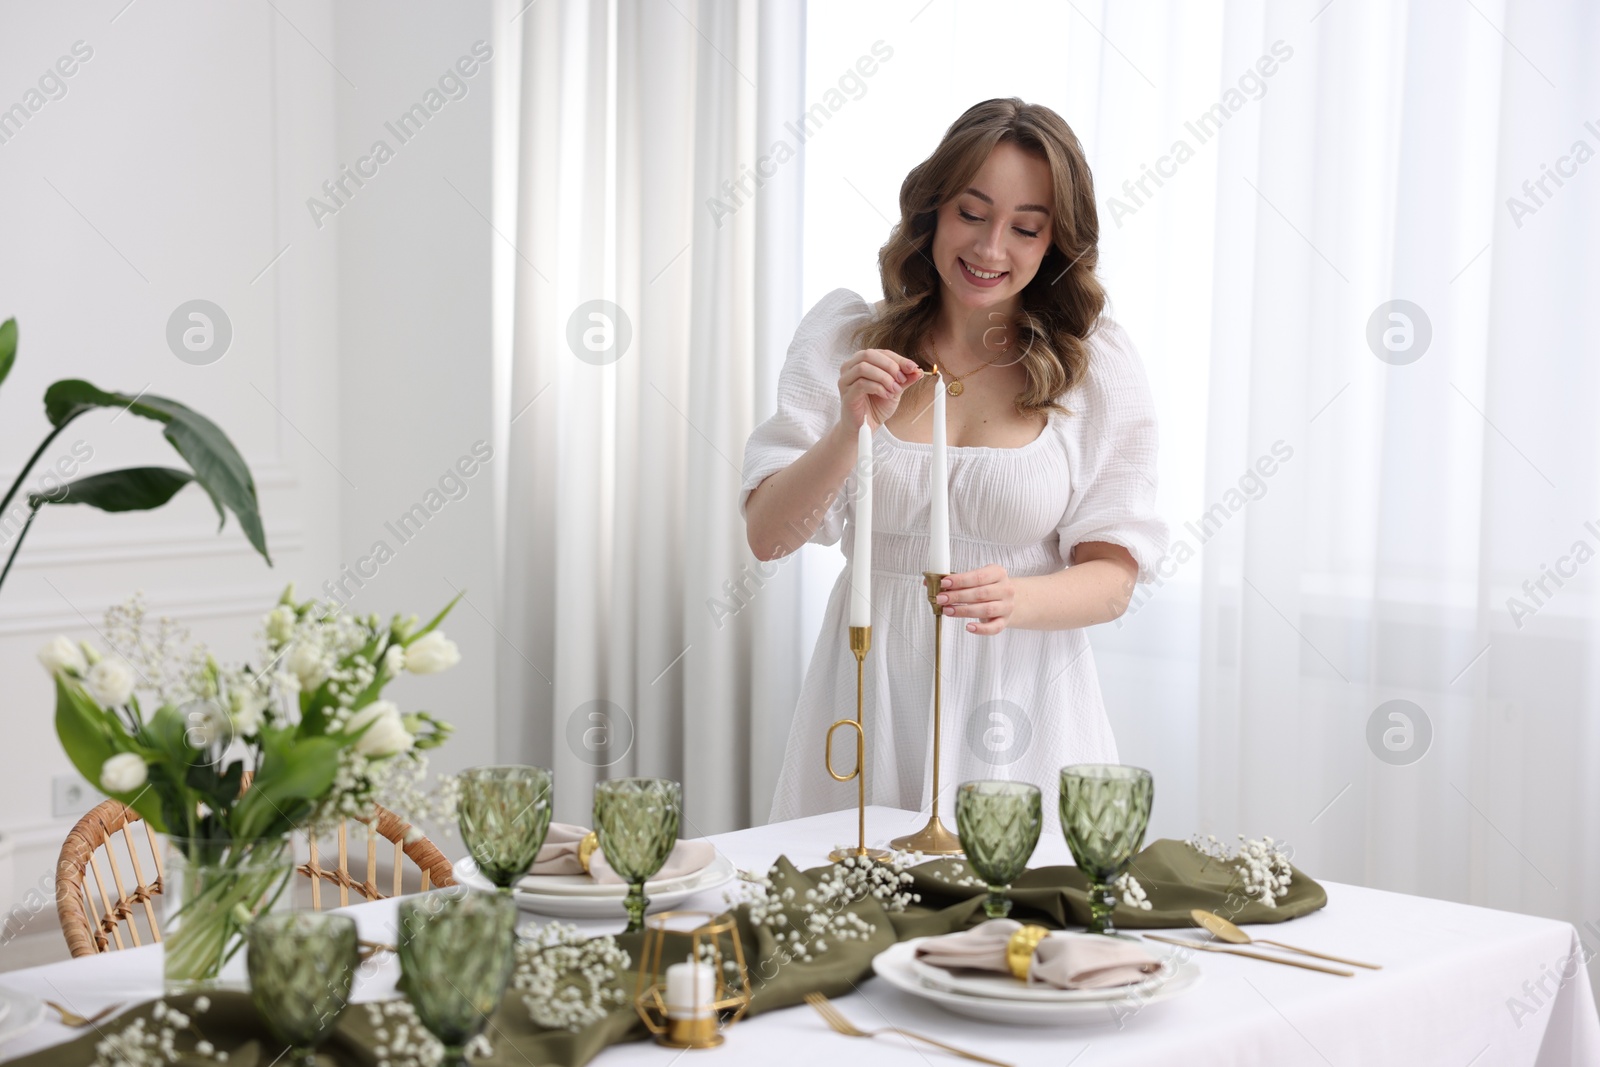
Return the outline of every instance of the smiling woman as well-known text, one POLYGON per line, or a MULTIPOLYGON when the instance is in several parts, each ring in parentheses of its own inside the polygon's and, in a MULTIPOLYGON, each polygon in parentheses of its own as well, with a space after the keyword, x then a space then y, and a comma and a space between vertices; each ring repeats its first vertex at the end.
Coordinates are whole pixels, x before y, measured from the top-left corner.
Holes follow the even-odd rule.
POLYGON ((941 781, 1002 778, 1046 783, 1064 763, 1117 761, 1084 628, 1122 615, 1137 581, 1149 581, 1168 541, 1167 526, 1155 512, 1156 432, 1152 400, 1139 358, 1123 330, 1102 314, 1107 297, 1096 275, 1098 226, 1091 175, 1076 136, 1053 110, 1013 99, 988 100, 969 109, 901 185, 901 218, 878 255, 884 298, 875 307, 847 288, 829 293, 802 320, 779 379, 777 411, 747 442, 741 500, 751 550, 763 561, 786 556, 807 540, 832 545, 857 519, 847 486, 863 425, 889 447, 873 449, 870 576, 847 569, 835 584, 792 727, 771 817, 782 820, 850 805, 856 787, 829 779, 814 752, 829 723, 854 695, 854 661, 843 633, 853 584, 866 584, 877 629, 865 674, 869 803, 927 809, 930 799, 932 644, 922 571, 928 557, 934 390, 945 389, 951 571, 936 599, 943 616, 962 619, 967 636, 945 643, 944 703, 953 717, 941 755, 941 781))

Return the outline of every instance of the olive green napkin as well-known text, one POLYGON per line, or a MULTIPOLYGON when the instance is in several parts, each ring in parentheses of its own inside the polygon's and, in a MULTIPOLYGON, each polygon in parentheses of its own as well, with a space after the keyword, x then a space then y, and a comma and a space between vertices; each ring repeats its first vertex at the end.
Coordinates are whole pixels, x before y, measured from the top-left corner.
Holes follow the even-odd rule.
MULTIPOLYGON (((943 859, 914 867, 912 888, 922 899, 902 912, 889 913, 870 896, 844 908, 874 928, 864 939, 830 941, 827 950, 802 960, 766 926, 754 926, 745 907, 734 910, 753 988, 749 1015, 791 1006, 813 991, 832 997, 846 994, 871 975, 871 959, 895 942, 969 928, 983 921, 984 888, 954 884, 972 877, 964 861, 943 859)), ((1281 922, 1324 906, 1326 891, 1296 868, 1288 894, 1273 909, 1244 897, 1234 866, 1200 854, 1182 842, 1162 838, 1137 855, 1131 867, 1154 906, 1148 911, 1117 904, 1112 922, 1129 928, 1192 927, 1189 908, 1204 907, 1240 923, 1281 922)), ((478 1062, 490 1067, 533 1064, 581 1067, 607 1046, 649 1035, 631 1003, 638 972, 631 970, 616 978, 630 1002, 576 1033, 542 1028, 530 1020, 520 992, 510 991, 487 1031, 494 1055, 478 1062)), ((244 992, 210 992, 210 1010, 195 1014, 192 993, 170 997, 166 1002, 191 1015, 209 1042, 230 1054, 227 1067, 268 1067, 283 1050, 271 1039, 244 992)), ((1084 876, 1073 867, 1047 867, 1028 870, 1012 889, 1013 918, 1054 928, 1084 926, 1088 911, 1084 876)), ((341 1067, 377 1067, 377 1042, 365 1005, 354 1005, 343 1015, 338 1030, 320 1050, 320 1062, 341 1067)), ((155 1001, 129 1011, 80 1038, 12 1062, 18 1067, 77 1067, 94 1063, 96 1043, 140 1016, 148 1019, 155 1001)), ((792 888, 800 900, 828 867, 802 872, 781 856, 772 877, 776 893, 792 888)), ((618 935, 616 939, 637 965, 642 945, 642 934, 618 935)), ((673 959, 687 953, 687 935, 671 935, 662 958, 673 959)), ((177 1061, 185 1066, 213 1063, 189 1053, 177 1061)), ((180 1050, 192 1043, 179 1039, 180 1050)))

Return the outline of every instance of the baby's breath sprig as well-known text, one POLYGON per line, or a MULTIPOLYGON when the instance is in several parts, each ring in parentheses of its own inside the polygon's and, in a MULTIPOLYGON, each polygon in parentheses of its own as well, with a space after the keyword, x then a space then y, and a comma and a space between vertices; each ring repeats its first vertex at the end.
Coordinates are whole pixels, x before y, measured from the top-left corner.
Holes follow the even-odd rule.
POLYGON ((552 922, 541 927, 533 924, 520 929, 511 987, 524 993, 523 1002, 532 1021, 541 1026, 575 1032, 603 1018, 611 1009, 626 1003, 629 995, 617 982, 618 973, 630 969, 631 957, 611 935, 591 938, 581 933, 575 925, 552 922))
MULTIPOLYGON (((192 1016, 172 1007, 163 1000, 157 1002, 151 1012, 149 1025, 144 1017, 137 1017, 116 1032, 105 1035, 95 1046, 96 1056, 93 1067, 164 1067, 186 1053, 219 1063, 227 1063, 229 1053, 217 1049, 205 1037, 192 1016), (177 1046, 181 1034, 189 1035, 193 1040, 190 1048, 180 1051, 177 1046)), ((210 1000, 201 995, 192 1002, 192 1009, 196 1016, 209 1010, 210 1000)))
POLYGON ((907 871, 913 859, 909 854, 896 854, 887 865, 865 857, 850 856, 828 868, 813 887, 800 892, 791 884, 778 888, 783 868, 775 864, 764 876, 742 871, 739 887, 724 898, 729 907, 745 907, 752 924, 770 931, 776 944, 773 952, 758 964, 779 966, 795 958, 805 963, 828 951, 830 943, 866 939, 876 932, 876 925, 847 910, 852 905, 871 896, 885 911, 900 912, 921 897, 911 889, 914 879, 907 871))
POLYGON ((1152 910, 1152 905, 1149 901, 1144 890, 1131 870, 1125 870, 1122 874, 1111 880, 1110 885, 1122 894, 1122 902, 1129 907, 1142 910, 1152 910))
MULTIPOLYGON (((388 1067, 430 1067, 441 1062, 445 1050, 443 1044, 425 1028, 408 999, 398 998, 364 1004, 376 1043, 373 1052, 377 1062, 388 1067)), ((486 1035, 480 1034, 469 1042, 464 1051, 468 1060, 488 1058, 494 1052, 486 1035)))
POLYGON ((1197 832, 1187 841, 1190 846, 1205 855, 1234 864, 1242 878, 1244 894, 1267 907, 1276 907, 1277 898, 1287 895, 1292 877, 1289 850, 1281 847, 1269 836, 1257 839, 1245 839, 1242 834, 1237 835, 1241 843, 1235 850, 1224 844, 1213 834, 1202 838, 1197 832))

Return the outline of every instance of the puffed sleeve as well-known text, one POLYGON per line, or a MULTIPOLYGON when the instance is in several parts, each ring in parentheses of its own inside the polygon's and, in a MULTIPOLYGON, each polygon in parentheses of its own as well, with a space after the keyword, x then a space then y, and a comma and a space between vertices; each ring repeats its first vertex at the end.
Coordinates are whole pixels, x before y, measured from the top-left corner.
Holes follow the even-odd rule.
MULTIPOLYGON (((849 330, 871 311, 859 295, 843 287, 827 294, 802 318, 780 371, 776 411, 753 431, 745 447, 739 505, 740 517, 745 517, 750 494, 769 475, 786 468, 818 442, 840 417, 839 368, 850 353, 844 351, 849 330)), ((844 526, 846 493, 838 492, 809 540, 823 546, 839 542, 844 526)))
POLYGON ((1138 566, 1140 583, 1152 580, 1156 564, 1168 549, 1169 529, 1156 510, 1158 437, 1155 410, 1146 374, 1134 346, 1121 326, 1106 319, 1092 336, 1089 366, 1085 379, 1062 400, 1072 414, 1060 422, 1068 429, 1072 489, 1058 532, 1062 562, 1070 564, 1074 547, 1085 542, 1108 542, 1127 548, 1138 566))

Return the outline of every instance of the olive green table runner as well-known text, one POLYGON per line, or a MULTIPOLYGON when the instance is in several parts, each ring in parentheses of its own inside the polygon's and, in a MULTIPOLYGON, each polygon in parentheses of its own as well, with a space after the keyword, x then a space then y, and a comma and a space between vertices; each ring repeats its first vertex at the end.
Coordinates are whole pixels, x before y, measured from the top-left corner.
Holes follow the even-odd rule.
MULTIPOLYGON (((963 884, 972 873, 961 860, 940 859, 911 868, 911 889, 921 900, 892 913, 870 896, 840 909, 859 917, 870 931, 859 939, 830 941, 822 951, 797 952, 768 926, 752 924, 747 906, 735 909, 752 985, 751 1015, 799 1004, 808 991, 841 997, 870 975, 873 956, 899 941, 965 929, 983 922, 983 887, 963 884)), ((1112 921, 1123 928, 1193 927, 1189 909, 1205 907, 1243 925, 1293 919, 1326 905, 1324 888, 1295 868, 1287 895, 1271 908, 1244 896, 1236 869, 1173 839, 1160 839, 1135 856, 1131 866, 1153 907, 1143 911, 1118 902, 1112 921)), ((509 991, 487 1034, 495 1053, 482 1064, 580 1067, 609 1045, 649 1036, 630 1003, 638 972, 631 970, 617 975, 617 983, 630 1001, 576 1033, 541 1028, 530 1020, 520 992, 509 991)), ((282 1051, 267 1034, 244 992, 212 992, 208 1011, 194 1013, 194 995, 173 996, 166 1003, 192 1015, 208 1041, 229 1054, 228 1067, 268 1067, 282 1051)), ((1072 866, 1050 866, 1027 870, 1012 889, 1013 918, 1057 929, 1081 928, 1089 917, 1084 876, 1072 866)), ((320 1063, 377 1067, 379 1042, 364 1004, 348 1008, 336 1033, 321 1049, 320 1063)), ((148 1018, 156 1002, 152 1000, 77 1039, 14 1061, 20 1067, 74 1067, 95 1062, 97 1043, 139 1017, 148 1018)), ((781 856, 772 877, 776 892, 791 887, 800 900, 828 867, 801 872, 781 856)), ((618 935, 617 942, 637 965, 643 935, 618 935)), ((177 1062, 196 1065, 215 1061, 188 1054, 177 1062)), ((180 1038, 180 1051, 193 1044, 180 1038)))

